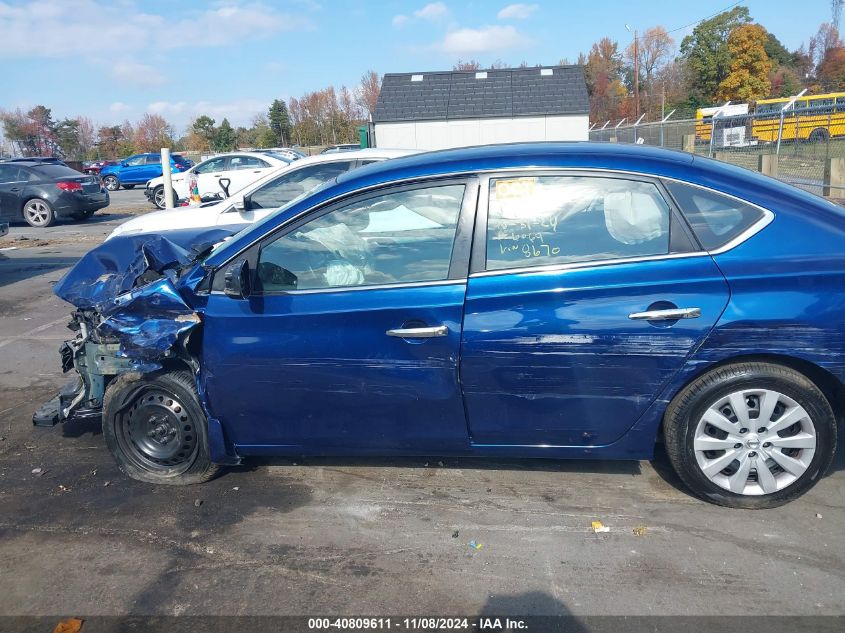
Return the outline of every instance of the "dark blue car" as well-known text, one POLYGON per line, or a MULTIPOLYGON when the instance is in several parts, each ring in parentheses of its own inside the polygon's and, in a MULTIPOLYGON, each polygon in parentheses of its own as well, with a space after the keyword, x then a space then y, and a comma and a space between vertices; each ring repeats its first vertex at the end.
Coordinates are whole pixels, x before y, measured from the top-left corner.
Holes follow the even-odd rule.
POLYGON ((34 418, 39 425, 101 413, 106 442, 126 475, 148 482, 186 484, 207 480, 222 466, 254 455, 462 455, 561 458, 649 459, 661 440, 681 479, 700 497, 726 506, 772 507, 796 498, 815 484, 832 463, 843 406, 845 364, 845 216, 841 207, 758 174, 688 154, 633 146, 582 144, 524 144, 449 150, 396 159, 350 172, 228 239, 225 227, 194 233, 114 238, 91 252, 56 287, 56 293, 76 306, 72 325, 80 334, 63 347, 63 365, 80 376, 34 418))
MULTIPOLYGON (((116 191, 121 188, 130 189, 137 185, 145 184, 147 181, 162 176, 162 166, 161 153, 147 153, 145 154, 138 154, 125 159, 114 165, 109 165, 102 168, 100 174, 103 184, 109 191, 116 191)), ((172 154, 170 160, 171 168, 174 173, 185 171, 192 166, 193 162, 177 154, 172 154)))

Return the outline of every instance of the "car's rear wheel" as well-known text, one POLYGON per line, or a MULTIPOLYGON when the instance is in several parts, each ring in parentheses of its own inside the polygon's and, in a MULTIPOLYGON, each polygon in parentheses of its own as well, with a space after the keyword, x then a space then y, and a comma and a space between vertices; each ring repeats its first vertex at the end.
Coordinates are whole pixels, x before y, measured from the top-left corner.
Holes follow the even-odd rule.
POLYGON ((116 191, 120 189, 120 181, 116 176, 108 175, 103 178, 103 184, 108 191, 116 191))
POLYGON ((52 225, 55 221, 55 214, 49 202, 39 198, 35 198, 26 202, 23 208, 23 216, 25 220, 30 226, 38 228, 44 228, 52 225))
POLYGON ((197 397, 192 376, 187 370, 146 374, 130 373, 119 376, 109 385, 104 396, 102 422, 105 440, 119 467, 129 477, 149 483, 179 485, 200 483, 211 479, 219 468, 209 460, 205 415, 197 397))
POLYGON ((667 408, 664 421, 664 434, 668 456, 679 476, 695 494, 712 503, 731 507, 752 508, 771 508, 787 503, 808 491, 829 468, 836 449, 836 420, 829 403, 817 386, 804 375, 788 367, 764 362, 744 362, 720 367, 700 377, 685 388, 667 408))

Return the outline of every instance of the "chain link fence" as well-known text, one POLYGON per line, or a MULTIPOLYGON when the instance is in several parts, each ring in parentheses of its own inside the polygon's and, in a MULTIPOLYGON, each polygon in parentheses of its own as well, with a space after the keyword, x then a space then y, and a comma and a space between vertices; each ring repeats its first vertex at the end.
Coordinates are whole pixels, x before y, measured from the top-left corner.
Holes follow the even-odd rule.
POLYGON ((837 198, 845 198, 845 172, 845 149, 845 98, 840 102, 830 103, 781 111, 782 103, 776 108, 759 107, 757 112, 750 114, 674 120, 642 123, 632 125, 607 123, 600 127, 594 125, 589 134, 590 140, 608 142, 635 143, 674 149, 711 157, 746 168, 763 172, 817 194, 837 198))

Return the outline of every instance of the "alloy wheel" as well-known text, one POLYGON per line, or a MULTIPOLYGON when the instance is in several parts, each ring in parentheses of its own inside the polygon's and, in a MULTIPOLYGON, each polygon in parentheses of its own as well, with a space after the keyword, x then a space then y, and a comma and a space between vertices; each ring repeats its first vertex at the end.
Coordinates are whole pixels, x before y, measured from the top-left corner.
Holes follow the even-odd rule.
POLYGON ((164 187, 159 187, 155 189, 153 194, 154 198, 154 202, 158 208, 163 209, 166 207, 164 187))
POLYGON ((50 223, 51 211, 47 203, 40 200, 31 200, 24 206, 24 213, 26 221, 33 226, 41 227, 46 226, 50 223))
POLYGON ((119 182, 116 177, 112 176, 107 176, 103 179, 103 183, 108 191, 116 191, 120 188, 119 182))
POLYGON ((693 441, 693 449, 698 466, 706 477, 721 488, 742 495, 766 495, 782 490, 800 478, 809 468, 817 447, 816 429, 807 411, 793 399, 778 391, 762 389, 744 389, 721 397, 706 410, 696 426, 693 441))

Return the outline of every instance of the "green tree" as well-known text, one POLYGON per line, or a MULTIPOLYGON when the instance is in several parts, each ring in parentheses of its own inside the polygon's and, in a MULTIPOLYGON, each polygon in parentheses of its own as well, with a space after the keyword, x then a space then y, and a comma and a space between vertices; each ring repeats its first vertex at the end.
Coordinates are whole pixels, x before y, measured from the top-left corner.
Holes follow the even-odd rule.
POLYGON ((213 147, 216 136, 215 120, 206 115, 201 115, 194 120, 190 126, 188 141, 190 148, 197 151, 208 151, 213 147))
POLYGON ((224 118, 216 132, 214 139, 214 149, 219 152, 231 151, 235 149, 237 141, 237 136, 235 131, 232 127, 227 118, 224 118))
POLYGON ((691 33, 682 40, 680 48, 681 55, 686 65, 690 83, 691 97, 703 102, 708 102, 714 100, 720 85, 731 71, 731 54, 728 48, 728 36, 735 28, 751 21, 748 8, 740 6, 719 14, 698 24, 691 33))
POLYGON ((768 32, 764 48, 770 60, 776 65, 793 65, 796 60, 795 54, 787 50, 774 34, 768 32))
POLYGON ((716 95, 719 100, 755 101, 768 96, 771 88, 769 76, 773 66, 765 50, 768 33, 760 24, 745 24, 731 31, 727 44, 731 58, 730 73, 721 81, 716 95))
POLYGON ((281 145, 285 145, 289 142, 291 130, 291 125, 290 118, 287 106, 283 100, 275 99, 270 106, 268 113, 269 125, 277 140, 276 142, 281 145))
POLYGON ((55 128, 56 138, 62 156, 69 159, 82 159, 84 153, 81 146, 79 121, 75 119, 64 119, 57 124, 55 128))

